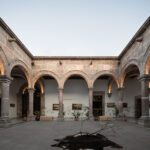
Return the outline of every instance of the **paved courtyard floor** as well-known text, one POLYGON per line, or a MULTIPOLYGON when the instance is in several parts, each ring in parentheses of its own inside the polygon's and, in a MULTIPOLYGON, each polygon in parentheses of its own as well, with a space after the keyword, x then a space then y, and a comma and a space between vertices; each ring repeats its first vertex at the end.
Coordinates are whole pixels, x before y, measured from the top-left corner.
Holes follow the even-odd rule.
MULTIPOLYGON (((33 122, 29 122, 21 124, 16 125, 9 128, 2 129, 1 127, 0 132, 0 150, 60 150, 62 149, 58 148, 51 147, 51 145, 56 143, 53 139, 65 137, 67 135, 75 134, 81 130, 82 131, 92 132, 96 131, 102 127, 104 123, 96 121, 83 121, 85 122, 77 121, 67 121, 63 122, 55 121, 46 122, 42 121, 38 122, 32 121, 33 122)), ((106 129, 101 132, 103 134, 111 140, 116 143, 122 146, 123 146, 123 150, 150 150, 150 129, 137 126, 134 124, 123 122, 113 121, 115 122, 111 122, 107 125, 106 129)), ((104 148, 104 150, 114 150, 114 148, 106 147, 108 148, 104 148)))

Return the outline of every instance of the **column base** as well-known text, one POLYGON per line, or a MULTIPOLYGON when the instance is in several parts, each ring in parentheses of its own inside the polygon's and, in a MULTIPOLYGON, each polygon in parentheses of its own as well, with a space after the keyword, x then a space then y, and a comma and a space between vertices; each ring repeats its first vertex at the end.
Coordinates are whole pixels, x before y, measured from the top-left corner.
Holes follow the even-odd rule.
POLYGON ((60 116, 58 116, 57 121, 64 121, 64 117, 60 116))
POLYGON ((0 127, 2 128, 9 127, 11 124, 10 119, 7 117, 1 117, 0 120, 0 127))
POLYGON ((93 121, 94 120, 94 116, 89 116, 88 119, 89 120, 93 121))
POLYGON ((150 117, 148 116, 143 116, 139 119, 138 124, 143 126, 146 127, 150 127, 150 117))
POLYGON ((31 121, 35 120, 35 116, 28 116, 27 119, 27 121, 31 121))

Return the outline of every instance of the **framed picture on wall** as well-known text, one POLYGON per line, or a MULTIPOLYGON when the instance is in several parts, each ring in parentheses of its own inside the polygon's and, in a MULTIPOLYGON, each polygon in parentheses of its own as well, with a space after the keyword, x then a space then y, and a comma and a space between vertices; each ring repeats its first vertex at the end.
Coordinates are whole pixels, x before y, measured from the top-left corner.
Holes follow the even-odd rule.
POLYGON ((107 102, 107 107, 111 108, 114 107, 115 107, 115 103, 111 102, 109 102, 108 104, 107 102))
POLYGON ((72 110, 82 110, 82 104, 72 104, 72 110))
POLYGON ((53 110, 58 111, 59 109, 59 104, 53 104, 53 110))
POLYGON ((15 104, 10 104, 10 107, 15 107, 15 104))

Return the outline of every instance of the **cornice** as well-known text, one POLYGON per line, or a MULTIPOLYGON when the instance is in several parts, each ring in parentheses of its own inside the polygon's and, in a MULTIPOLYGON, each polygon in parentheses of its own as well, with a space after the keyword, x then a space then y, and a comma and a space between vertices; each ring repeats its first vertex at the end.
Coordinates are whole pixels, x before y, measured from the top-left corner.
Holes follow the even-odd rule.
POLYGON ((150 24, 150 15, 144 23, 135 34, 125 47, 118 57, 119 60, 121 60, 121 59, 128 50, 132 45, 145 31, 150 24))
POLYGON ((112 56, 108 57, 110 56, 106 57, 108 56, 34 56, 34 60, 118 60, 118 57, 112 56))
POLYGON ((13 38, 11 39, 15 39, 15 41, 24 51, 32 60, 33 58, 34 57, 26 47, 15 34, 4 21, 1 17, 0 20, 0 26, 13 38))

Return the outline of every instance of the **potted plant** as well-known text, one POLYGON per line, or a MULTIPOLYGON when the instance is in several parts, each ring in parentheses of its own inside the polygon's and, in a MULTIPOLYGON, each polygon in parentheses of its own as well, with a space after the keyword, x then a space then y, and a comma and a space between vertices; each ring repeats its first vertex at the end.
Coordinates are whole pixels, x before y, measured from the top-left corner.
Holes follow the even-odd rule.
POLYGON ((74 116, 74 120, 77 121, 78 121, 81 114, 79 111, 75 111, 71 114, 74 116))
POLYGON ((119 110, 117 106, 115 104, 114 109, 115 118, 116 116, 117 118, 119 114, 119 110))
POLYGON ((34 112, 35 118, 36 121, 40 121, 40 114, 41 116, 40 111, 36 111, 34 112))

